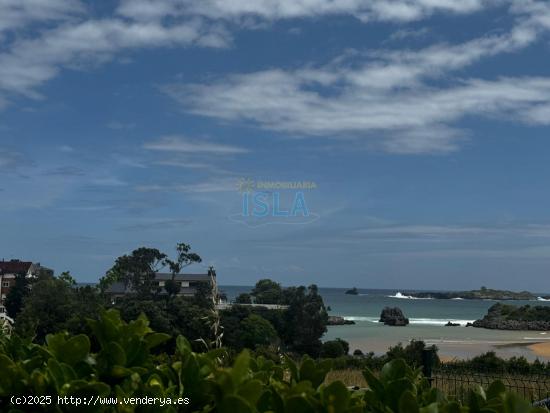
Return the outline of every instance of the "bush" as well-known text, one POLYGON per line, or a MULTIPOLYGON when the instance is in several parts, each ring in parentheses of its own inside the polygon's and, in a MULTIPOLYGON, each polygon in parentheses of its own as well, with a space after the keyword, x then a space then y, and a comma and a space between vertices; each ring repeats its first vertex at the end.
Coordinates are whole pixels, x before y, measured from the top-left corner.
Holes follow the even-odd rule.
POLYGON ((242 293, 238 295, 235 300, 235 303, 242 304, 252 304, 252 298, 250 294, 246 293, 242 293))
POLYGON ((367 390, 351 391, 340 381, 324 384, 332 363, 328 361, 317 362, 306 356, 298 364, 287 357, 280 366, 261 356, 252 358, 248 351, 241 352, 228 367, 228 355, 224 349, 212 350, 206 353, 195 353, 186 339, 181 336, 177 337, 174 352, 170 354, 156 354, 156 349, 171 336, 151 331, 144 315, 128 323, 124 322, 116 310, 103 311, 98 320, 90 321, 91 337, 83 334, 74 336, 63 333, 47 336, 44 345, 33 344, 14 336, 10 339, 0 338, 0 397, 5 398, 1 412, 14 413, 23 411, 42 412, 144 412, 295 413, 307 412, 316 413, 402 413, 431 412, 452 413, 456 412, 541 413, 546 410, 531 407, 529 403, 506 391, 502 383, 496 382, 485 391, 477 390, 471 392, 467 404, 463 406, 449 400, 437 390, 431 388, 418 370, 413 370, 401 359, 394 360, 385 365, 377 377, 367 368, 363 374, 369 386, 367 390), (41 404, 35 404, 30 408, 8 404, 11 396, 44 396, 41 404), (164 404, 132 405, 128 399, 132 397, 162 398, 164 404), (57 396, 72 398, 81 404, 57 404, 57 396), (97 351, 92 350, 91 341, 99 343, 97 351), (108 400, 115 401, 112 405, 103 403, 108 400))
POLYGON ((327 341, 323 343, 320 354, 320 357, 325 358, 337 358, 348 354, 349 350, 349 344, 345 341, 339 338, 335 340, 327 341))
POLYGON ((345 355, 344 349, 342 345, 339 340, 332 340, 323 343, 321 349, 320 356, 324 358, 337 358, 345 355))
POLYGON ((251 313, 247 318, 243 319, 240 324, 241 336, 241 340, 242 344, 245 348, 254 349, 258 346, 266 346, 274 344, 278 341, 277 334, 271 323, 260 316, 251 313))

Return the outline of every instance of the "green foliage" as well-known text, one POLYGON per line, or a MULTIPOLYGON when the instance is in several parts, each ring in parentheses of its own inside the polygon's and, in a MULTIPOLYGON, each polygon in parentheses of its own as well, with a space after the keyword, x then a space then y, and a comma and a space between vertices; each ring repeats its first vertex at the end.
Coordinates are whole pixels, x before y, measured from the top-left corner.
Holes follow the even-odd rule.
POLYGON ((306 356, 298 363, 288 358, 280 365, 261 356, 252 357, 248 351, 240 353, 228 367, 228 354, 222 348, 204 353, 194 353, 190 344, 183 336, 177 336, 172 354, 155 354, 158 347, 171 337, 166 334, 152 332, 144 315, 128 323, 124 322, 116 310, 102 311, 98 320, 90 320, 90 336, 61 333, 47 336, 44 345, 33 344, 16 336, 0 339, 0 397, 7 401, 9 396, 34 396, 49 395, 55 398, 51 404, 35 405, 28 411, 4 402, 3 411, 13 413, 23 411, 46 412, 143 412, 298 413, 303 412, 328 413, 539 413, 545 410, 530 407, 529 403, 506 391, 502 383, 496 382, 486 390, 480 389, 471 392, 467 402, 461 406, 431 387, 419 371, 411 368, 401 359, 394 360, 384 366, 378 376, 367 369, 363 373, 369 385, 369 389, 353 391, 337 380, 327 385, 324 380, 332 365, 330 361, 317 362, 306 356), (123 399, 130 397, 187 398, 189 403, 176 406, 169 404, 137 405, 125 404, 123 399), (98 397, 116 397, 119 403, 112 405, 87 403, 79 406, 57 404, 57 396, 70 396, 90 399, 98 397))
POLYGON ((337 338, 336 340, 327 341, 323 343, 322 348, 320 353, 320 357, 325 358, 334 358, 341 357, 348 354, 349 350, 349 344, 345 341, 341 339, 337 338))
POLYGON ((317 287, 313 285, 308 288, 302 287, 285 288, 283 292, 285 305, 289 305, 287 309, 268 309, 264 307, 253 307, 236 305, 229 309, 221 312, 222 318, 221 322, 224 327, 224 342, 226 346, 236 349, 242 349, 242 336, 241 321, 251 314, 255 314, 270 322, 280 339, 283 350, 300 354, 308 354, 314 357, 319 355, 322 345, 321 338, 326 330, 328 316, 322 298, 318 293, 317 287))
POLYGON ((74 315, 73 306, 74 300, 72 287, 62 280, 53 278, 46 279, 33 283, 31 293, 24 299, 24 306, 21 312, 16 318, 15 329, 17 334, 27 337, 35 337, 38 342, 43 342, 47 334, 61 330, 66 328, 66 324, 70 317, 74 315))
POLYGON ((132 296, 128 296, 120 300, 116 303, 115 308, 119 310, 123 319, 128 322, 135 319, 141 314, 145 314, 149 320, 152 329, 175 336, 182 335, 192 340, 192 345, 195 350, 205 349, 203 345, 198 343, 198 339, 209 340, 210 336, 209 322, 208 318, 210 314, 208 310, 195 304, 194 300, 181 297, 176 297, 169 300, 139 300, 132 296))
POLYGON ((18 274, 15 278, 15 284, 11 287, 9 292, 6 297, 4 304, 6 308, 8 316, 15 318, 19 314, 23 307, 24 298, 28 295, 29 291, 29 281, 24 274, 18 274))
MULTIPOLYGON (((405 360, 408 364, 414 367, 418 367, 422 365, 422 355, 423 351, 427 348, 424 342, 420 340, 411 340, 409 344, 405 347, 400 343, 393 347, 390 347, 386 355, 387 360, 391 360, 401 358, 405 360)), ((437 354, 437 350, 436 346, 429 347, 434 350, 437 354)), ((439 363, 438 357, 434 362, 439 363)))
POLYGON ((319 355, 322 346, 321 339, 327 328, 328 316, 322 298, 318 293, 318 289, 316 285, 312 285, 306 289, 305 287, 289 288, 285 290, 286 299, 289 307, 284 313, 284 317, 286 329, 285 334, 281 336, 285 344, 289 349, 301 354, 308 354, 315 357, 319 355))
POLYGON ((517 306, 498 303, 492 306, 488 311, 489 315, 495 316, 497 315, 506 320, 529 321, 550 321, 550 307, 546 306, 529 306, 531 305, 517 306))
POLYGON ((247 348, 254 349, 259 346, 264 346, 272 344, 275 344, 278 339, 277 333, 271 323, 259 315, 251 314, 240 322, 240 330, 242 331, 241 338, 242 345, 247 348))
POLYGON ((255 303, 262 304, 281 304, 283 297, 283 290, 279 284, 269 279, 260 279, 256 284, 251 293, 252 296, 254 297, 255 303))
POLYGON ((252 298, 250 294, 246 293, 242 293, 238 295, 235 300, 235 303, 242 304, 252 304, 252 298))
POLYGON ((100 279, 100 286, 103 291, 111 284, 117 281, 121 281, 127 286, 131 286, 132 289, 141 296, 150 296, 154 291, 154 280, 156 272, 165 265, 166 254, 162 253, 157 249, 142 247, 135 250, 129 255, 125 255, 118 258, 112 268, 108 270, 105 276, 100 279))
POLYGON ((61 273, 58 278, 59 279, 65 282, 69 285, 72 286, 76 286, 76 281, 72 276, 70 273, 70 271, 65 271, 61 273))
POLYGON ((76 288, 67 277, 62 278, 46 277, 33 282, 30 286, 28 294, 24 298, 22 311, 17 315, 15 325, 17 334, 24 337, 33 338, 38 342, 43 342, 47 334, 58 332, 65 330, 74 333, 89 333, 89 327, 84 319, 95 316, 103 303, 95 287, 88 286, 76 288))
POLYGON ((448 369, 466 370, 486 372, 492 372, 520 374, 546 374, 550 373, 550 362, 542 362, 538 359, 531 363, 523 356, 504 359, 497 356, 495 352, 492 351, 476 356, 469 360, 463 360, 446 363, 445 366, 448 369))

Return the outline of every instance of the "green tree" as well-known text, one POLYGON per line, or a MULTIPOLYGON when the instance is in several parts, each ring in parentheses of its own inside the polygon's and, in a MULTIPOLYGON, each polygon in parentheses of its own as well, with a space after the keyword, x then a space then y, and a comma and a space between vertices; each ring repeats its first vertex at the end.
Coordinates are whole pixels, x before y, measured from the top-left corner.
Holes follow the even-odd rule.
POLYGON ((8 316, 15 319, 22 309, 23 307, 24 298, 29 294, 29 281, 24 274, 18 274, 15 278, 15 283, 10 289, 6 297, 4 305, 7 311, 8 316))
POLYGON ((250 294, 248 293, 242 293, 238 295, 235 300, 235 303, 242 304, 252 304, 252 298, 250 294))
POLYGON ((24 305, 22 310, 18 316, 15 325, 15 329, 16 333, 24 337, 34 337, 37 342, 43 342, 46 335, 66 329, 66 323, 70 317, 74 316, 74 290, 65 282, 56 278, 40 280, 33 284, 31 291, 28 296, 24 299, 24 305))
POLYGON ((324 342, 321 349, 320 353, 320 357, 327 358, 337 358, 348 354, 349 350, 349 344, 345 341, 338 338, 336 340, 332 340, 324 342))
POLYGON ((195 292, 193 297, 189 299, 190 302, 197 306, 201 308, 208 309, 213 309, 212 293, 211 286, 207 283, 201 282, 194 285, 195 292))
POLYGON ((175 298, 167 303, 167 310, 170 318, 171 326, 171 334, 181 334, 190 339, 192 347, 198 351, 205 351, 206 349, 203 343, 207 343, 212 341, 211 321, 211 311, 207 308, 196 305, 190 300, 180 297, 175 298))
POLYGON ((58 278, 66 283, 71 286, 76 286, 76 281, 72 276, 70 273, 70 271, 63 271, 58 278))
POLYGON ((129 255, 125 255, 118 258, 113 266, 100 281, 100 287, 104 292, 111 283, 118 281, 123 282, 126 287, 131 287, 141 297, 151 296, 154 292, 154 285, 155 275, 165 264, 166 254, 162 253, 157 249, 143 247, 135 250, 129 255))
POLYGON ((71 312, 65 324, 65 328, 72 334, 90 334, 91 332, 88 321, 91 318, 96 318, 103 307, 104 301, 100 295, 97 288, 93 286, 87 285, 88 286, 76 287, 72 287, 72 292, 70 295, 72 298, 71 312))
POLYGON ((130 296, 124 297, 116 303, 115 308, 120 311, 122 319, 128 322, 137 319, 141 314, 145 314, 149 321, 151 328, 158 332, 167 333, 172 333, 172 326, 169 313, 166 310, 164 301, 145 300, 130 296))
POLYGON ((282 289, 279 283, 277 283, 269 279, 262 279, 257 282, 251 293, 252 296, 254 296, 254 301, 258 304, 281 304, 283 296, 282 289))
POLYGON ((177 295, 180 291, 181 285, 175 282, 175 278, 184 268, 193 264, 202 262, 201 258, 198 254, 190 252, 192 247, 188 244, 182 243, 178 243, 176 247, 177 255, 175 261, 168 258, 164 258, 164 264, 168 266, 173 278, 165 284, 165 288, 169 296, 177 295))
POLYGON ((240 336, 242 345, 247 348, 254 349, 258 346, 265 346, 276 343, 278 339, 277 333, 271 323, 259 315, 251 314, 240 322, 240 336))
POLYGON ((327 329, 328 315, 326 311, 322 297, 318 294, 318 289, 316 285, 312 285, 306 289, 304 286, 285 289, 285 300, 289 306, 284 315, 285 321, 285 334, 281 337, 289 348, 301 354, 307 354, 317 357, 322 347, 321 338, 327 329))

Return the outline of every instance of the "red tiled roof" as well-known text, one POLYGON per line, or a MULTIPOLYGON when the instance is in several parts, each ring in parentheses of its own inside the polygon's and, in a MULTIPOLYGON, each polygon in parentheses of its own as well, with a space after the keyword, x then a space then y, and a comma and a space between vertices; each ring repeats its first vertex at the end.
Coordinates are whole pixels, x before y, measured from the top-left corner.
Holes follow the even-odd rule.
POLYGON ((19 274, 21 273, 26 274, 33 262, 26 262, 15 260, 10 261, 0 261, 0 274, 9 273, 19 274))

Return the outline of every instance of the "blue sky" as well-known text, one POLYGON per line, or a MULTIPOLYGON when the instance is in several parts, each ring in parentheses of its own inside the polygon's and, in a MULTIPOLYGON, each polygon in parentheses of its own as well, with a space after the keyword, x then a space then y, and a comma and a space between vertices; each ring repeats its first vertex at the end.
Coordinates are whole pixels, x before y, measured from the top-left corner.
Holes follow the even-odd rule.
MULTIPOLYGON (((339 287, 456 289, 488 286, 550 292, 549 142, 550 108, 550 3, 533 0, 351 0, 336 2, 325 0, 201 0, 139 0, 95 3, 72 0, 10 0, 0 3, 0 212, 2 219, 0 257, 31 259, 60 271, 69 270, 81 281, 94 282, 111 266, 115 258, 140 246, 153 246, 171 254, 177 241, 189 242, 207 264, 216 266, 221 284, 250 284, 268 276, 287 285, 300 283, 339 287), (308 209, 317 219, 298 222, 283 218, 251 226, 230 218, 241 213, 242 197, 236 187, 239 181, 313 182, 317 188, 304 191, 308 209)), ((288 207, 296 191, 282 190, 281 201, 288 207)))

